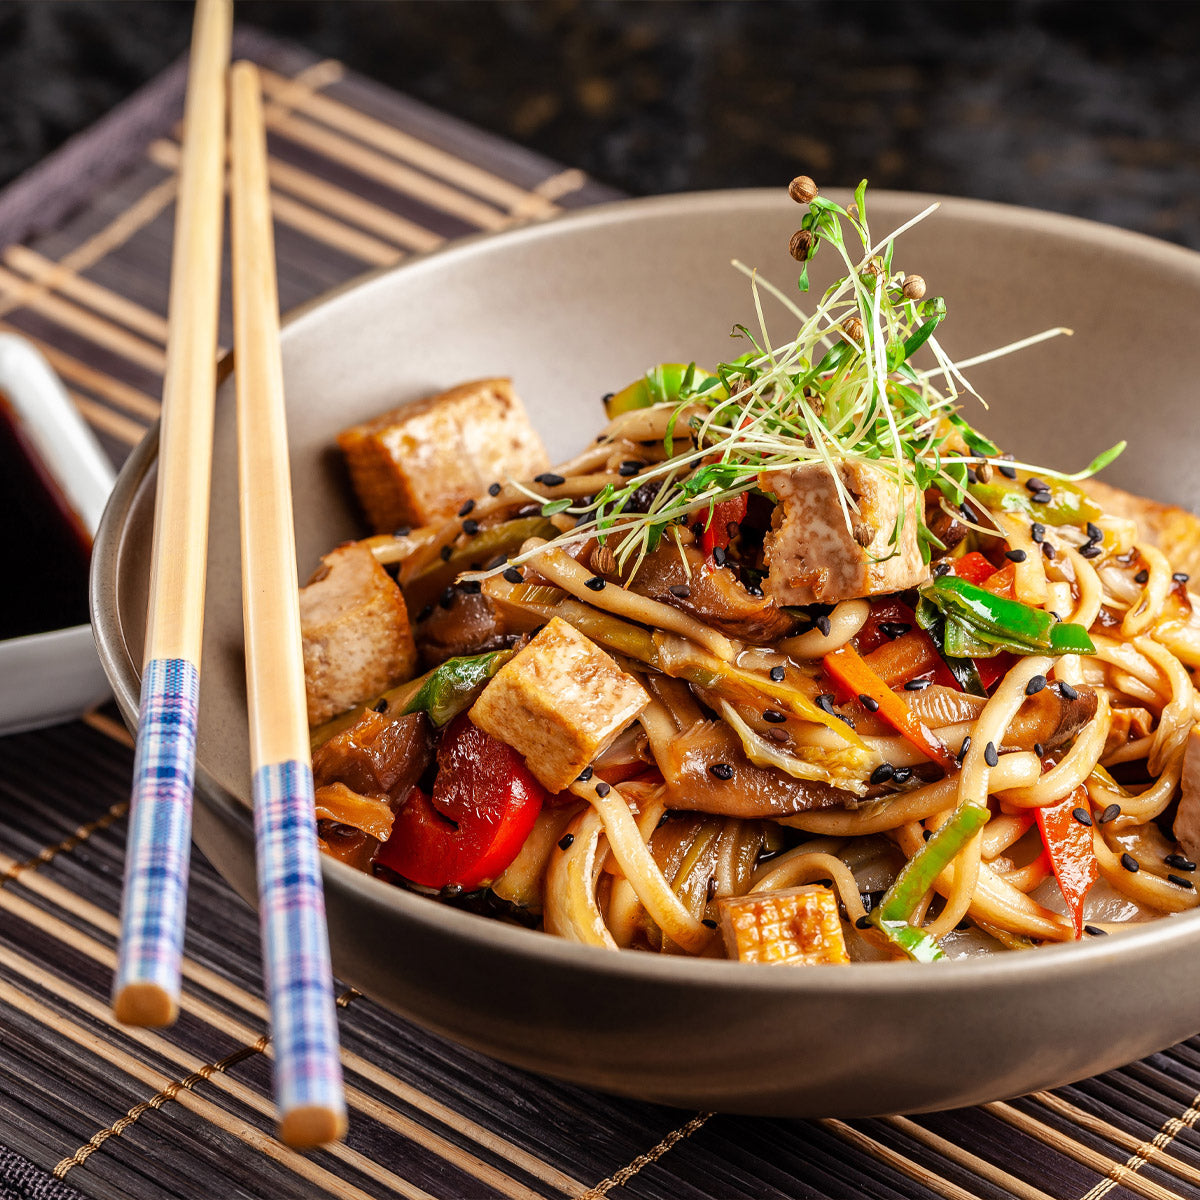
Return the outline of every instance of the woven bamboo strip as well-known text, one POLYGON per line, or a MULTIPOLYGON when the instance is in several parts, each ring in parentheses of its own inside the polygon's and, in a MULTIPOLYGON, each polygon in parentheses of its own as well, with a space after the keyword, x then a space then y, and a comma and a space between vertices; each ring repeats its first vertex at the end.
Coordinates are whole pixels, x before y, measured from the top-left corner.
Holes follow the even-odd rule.
POLYGON ((142 439, 146 431, 145 427, 68 388, 68 394, 80 414, 98 431, 106 433, 131 447, 137 445, 142 439))
POLYGON ((1046 1193, 937 1134, 914 1121, 900 1116, 882 1118, 886 1123, 905 1136, 919 1142, 943 1157, 957 1163, 971 1172, 1003 1189, 1016 1200, 1056 1200, 1046 1193))
POLYGON ((165 345, 167 330, 165 318, 107 288, 92 281, 22 245, 11 245, 4 250, 4 258, 9 267, 23 275, 45 290, 55 291, 121 324, 129 330, 159 344, 165 345))
POLYGON ((854 1126, 837 1119, 823 1119, 817 1123, 854 1147, 899 1171, 921 1185, 949 1200, 980 1200, 977 1196, 872 1138, 854 1126))
MULTIPOLYGON (((329 96, 310 92, 307 96, 291 102, 290 107, 301 110, 326 125, 339 130, 400 160, 405 161, 464 190, 502 205, 515 212, 526 212, 531 215, 550 216, 556 207, 545 198, 415 137, 394 126, 362 112, 329 96)), ((264 69, 264 92, 285 101, 291 81, 264 69)))
MULTIPOLYGON (((527 1173, 570 1195, 579 1191, 584 1185, 357 1055, 343 1050, 344 1068, 373 1083, 405 1103, 453 1129, 527 1173)), ((406 1117, 379 1103, 359 1089, 347 1088, 347 1097, 356 1109, 368 1110, 381 1123, 422 1144, 472 1174, 488 1175, 494 1169, 406 1117)), ((0 889, 0 907, 108 968, 115 964, 115 951, 8 889, 0 889)), ((21 874, 20 885, 103 932, 115 936, 120 928, 115 917, 43 876, 21 874)), ((185 958, 183 976, 266 1023, 266 1004, 227 979, 185 958)), ((239 1044, 253 1042, 259 1033, 187 991, 181 997, 181 1008, 239 1044)), ((498 1173, 492 1186, 513 1197, 526 1197, 529 1191, 498 1173)), ((9 857, 0 853, 0 876, 6 865, 15 865, 9 857)))
POLYGON ((109 738, 130 749, 134 748, 134 739, 125 726, 119 722, 114 720, 99 710, 91 710, 83 714, 82 719, 85 724, 109 738))
POLYGON ((1189 1121, 1185 1119, 1189 1113, 1195 1113, 1195 1104, 1180 1118, 1170 1118, 1152 1139, 1143 1139, 1127 1132, 1053 1093, 1040 1091, 1030 1097, 1077 1125, 1150 1162, 1160 1169, 1200 1188, 1200 1170, 1167 1153, 1165 1147, 1181 1129, 1195 1123, 1196 1115, 1189 1121), (1179 1126, 1171 1132, 1167 1129, 1173 1122, 1179 1126))
POLYGON ((499 229, 511 222, 508 215, 483 202, 456 190, 363 145, 346 140, 338 134, 300 116, 280 114, 270 105, 266 113, 268 126, 272 132, 317 152, 325 157, 404 194, 411 196, 432 208, 447 213, 481 229, 499 229))
POLYGON ((125 244, 139 231, 156 219, 175 200, 178 179, 173 175, 166 179, 160 180, 138 200, 126 208, 107 225, 60 259, 61 265, 77 273, 81 273, 125 244))
POLYGON ((1176 1194, 1149 1180, 1142 1178, 1126 1166, 1100 1153, 1005 1102, 994 1102, 980 1107, 1006 1123, 1066 1155, 1117 1185, 1144 1196, 1149 1200, 1180 1200, 1176 1194))
POLYGON ((162 349, 61 297, 39 292, 36 286, 5 269, 0 267, 0 289, 19 300, 18 307, 26 306, 104 348, 114 352, 141 366, 160 374, 165 368, 165 355, 162 349))

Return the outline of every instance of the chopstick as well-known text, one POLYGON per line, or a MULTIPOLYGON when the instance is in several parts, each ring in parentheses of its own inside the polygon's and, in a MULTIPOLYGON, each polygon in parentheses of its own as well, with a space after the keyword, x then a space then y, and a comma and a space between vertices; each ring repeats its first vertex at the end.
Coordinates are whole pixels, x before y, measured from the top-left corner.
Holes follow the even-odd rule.
POLYGON ((306 706, 292 504, 266 148, 259 75, 252 63, 239 62, 231 69, 231 215, 244 626, 257 867, 265 981, 271 1011, 276 1097, 281 1140, 297 1148, 313 1147, 341 1137, 346 1119, 316 826, 306 706))
POLYGON ((168 310, 168 334, 143 677, 122 905, 121 935, 113 995, 114 1014, 125 1023, 146 1026, 168 1025, 177 1017, 189 860, 206 565, 222 235, 226 85, 232 22, 232 0, 197 0, 187 88, 168 310))

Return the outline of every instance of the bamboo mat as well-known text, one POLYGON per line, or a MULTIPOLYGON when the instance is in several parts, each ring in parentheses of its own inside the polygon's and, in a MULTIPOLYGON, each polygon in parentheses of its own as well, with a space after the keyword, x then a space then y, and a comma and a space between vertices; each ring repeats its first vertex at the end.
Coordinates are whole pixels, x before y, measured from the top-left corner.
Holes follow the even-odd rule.
MULTIPOLYGON (((132 753, 130 739, 110 708, 59 728, 0 739, 0 1195, 126 1197, 437 1198, 625 1197, 668 1200, 912 1198, 1056 1200, 1200 1198, 1200 1038, 1082 1084, 1009 1102, 909 1119, 782 1121, 689 1113, 613 1098, 527 1075, 435 1038, 348 989, 339 1002, 352 1127, 345 1146, 304 1157, 271 1137, 268 1048, 254 917, 204 862, 193 867, 183 1010, 178 1026, 162 1032, 117 1029, 107 1012, 132 753)), ((265 65, 282 306, 288 309, 355 275, 475 230, 503 228, 611 196, 590 180, 288 47, 242 31, 236 51, 265 65)), ((0 196, 0 326, 24 332, 40 344, 116 462, 123 458, 158 412, 183 78, 175 69, 0 196)), ((1102 1011, 1081 1014, 1080 1037, 1106 1037, 1102 1011)))

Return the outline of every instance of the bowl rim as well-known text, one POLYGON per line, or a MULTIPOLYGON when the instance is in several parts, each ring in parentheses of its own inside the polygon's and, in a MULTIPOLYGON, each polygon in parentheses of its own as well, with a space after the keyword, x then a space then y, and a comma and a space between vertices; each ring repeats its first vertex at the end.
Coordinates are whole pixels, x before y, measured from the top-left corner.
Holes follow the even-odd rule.
MULTIPOLYGON (((389 910, 405 922, 482 949, 516 954, 546 967, 735 991, 747 989, 834 996, 868 989, 882 997, 921 991, 933 979, 939 991, 968 993, 1002 978, 1009 983, 1091 974, 1110 965, 1126 969, 1148 965, 1165 953, 1193 950, 1200 944, 1200 910, 1141 922, 1111 936, 1043 946, 1030 954, 1002 954, 947 960, 932 974, 926 964, 904 961, 850 963, 848 970, 811 972, 777 971, 766 965, 648 953, 615 953, 455 908, 387 883, 322 855, 325 884, 374 909, 389 910)), ((374 288, 399 273, 424 270, 499 242, 508 245, 697 210, 717 214, 780 207, 779 188, 744 188, 681 193, 613 201, 500 231, 483 231, 358 276, 291 310, 282 321, 283 345, 303 335, 309 323, 347 295, 374 288)), ((95 535, 89 597, 97 650, 126 723, 137 728, 141 673, 130 657, 116 616, 116 580, 128 512, 158 457, 157 421, 125 462, 95 535)), ((1066 214, 984 200, 880 189, 872 195, 913 205, 915 214, 934 202, 948 214, 1007 227, 1022 227, 1124 251, 1200 278, 1200 253, 1145 235, 1066 214)), ((201 800, 253 841, 251 807, 217 783, 197 761, 196 791, 201 800)), ((233 351, 223 358, 217 377, 220 387, 233 372, 233 351)), ((844 202, 852 197, 848 189, 829 189, 825 194, 844 202)))

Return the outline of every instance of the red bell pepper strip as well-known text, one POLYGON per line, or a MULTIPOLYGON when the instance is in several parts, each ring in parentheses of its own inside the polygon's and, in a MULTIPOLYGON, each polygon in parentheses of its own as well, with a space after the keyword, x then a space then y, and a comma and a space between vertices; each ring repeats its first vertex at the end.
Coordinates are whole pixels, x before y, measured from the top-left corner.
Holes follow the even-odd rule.
POLYGON ((950 562, 951 571, 957 577, 981 586, 989 577, 996 573, 997 568, 980 552, 974 551, 950 562))
POLYGON ((454 884, 470 890, 492 881, 513 861, 531 830, 547 794, 512 748, 481 731, 462 713, 447 729, 437 751, 438 770, 431 797, 414 788, 396 817, 391 835, 376 855, 376 860, 414 883, 435 889, 454 884))
POLYGON ((701 547, 705 557, 711 557, 715 548, 726 548, 730 542, 729 524, 739 524, 745 518, 748 507, 748 493, 742 493, 729 499, 718 502, 714 505, 707 525, 702 532, 701 547))
POLYGON ((1086 896, 1099 876, 1099 867, 1094 853, 1092 823, 1084 824, 1073 815, 1077 809, 1090 814, 1087 791, 1082 785, 1058 804, 1035 809, 1037 823, 1052 869, 1071 914, 1077 940, 1082 939, 1084 920, 1083 906, 1086 896))
POLYGON ((826 672, 849 695, 867 697, 878 705, 878 714, 928 757, 948 770, 955 765, 954 756, 929 727, 916 717, 900 697, 890 689, 887 685, 851 646, 847 645, 823 657, 823 665, 826 672))

